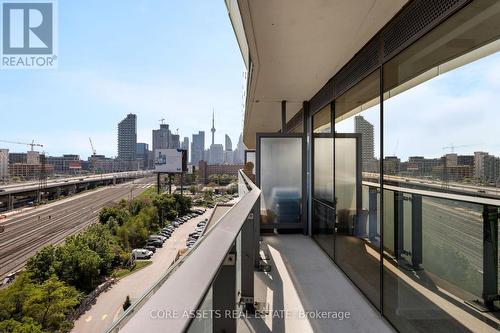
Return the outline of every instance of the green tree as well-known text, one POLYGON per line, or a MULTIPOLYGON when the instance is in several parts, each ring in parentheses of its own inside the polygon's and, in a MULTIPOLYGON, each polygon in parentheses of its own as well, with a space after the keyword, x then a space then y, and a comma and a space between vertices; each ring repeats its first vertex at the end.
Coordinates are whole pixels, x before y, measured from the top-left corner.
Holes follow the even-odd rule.
POLYGON ((75 288, 68 286, 63 282, 57 279, 57 277, 51 277, 34 290, 26 301, 23 307, 23 311, 38 322, 45 329, 51 331, 61 331, 70 329, 73 324, 66 317, 72 312, 74 308, 80 301, 80 294, 75 288))
POLYGON ((95 252, 101 258, 100 273, 103 274, 108 274, 112 270, 114 261, 117 254, 116 241, 109 229, 105 226, 96 224, 90 226, 82 233, 76 236, 75 237, 75 242, 79 242, 86 245, 91 250, 95 252))
POLYGON ((43 333, 48 332, 43 330, 41 325, 32 318, 28 317, 23 317, 21 321, 13 319, 6 320, 4 321, 0 321, 0 332, 21 333, 43 333))
POLYGON ((193 185, 192 184, 189 188, 189 192, 193 195, 196 194, 197 190, 197 187, 193 185))
POLYGON ((49 245, 44 247, 36 253, 36 255, 28 259, 26 267, 26 270, 30 273, 32 278, 38 282, 42 282, 49 278, 52 275, 56 273, 55 267, 57 266, 55 263, 57 259, 56 256, 56 250, 53 245, 49 245))
POLYGON ((4 289, 0 290, 0 322, 10 319, 20 320, 23 316, 23 305, 34 291, 36 287, 28 273, 23 273, 18 276, 11 285, 4 289))
POLYGON ((91 250, 87 245, 82 242, 78 242, 75 238, 70 237, 66 241, 65 245, 58 247, 56 251, 58 267, 56 267, 57 274, 61 280, 83 291, 91 291, 99 281, 99 278, 101 274, 100 268, 102 264, 102 260, 97 253, 91 250))
POLYGON ((129 213, 127 209, 124 209, 123 205, 123 201, 119 203, 109 207, 103 207, 100 212, 99 215, 99 219, 100 223, 105 224, 109 221, 110 218, 112 218, 120 225, 121 225, 127 221, 129 217, 129 213))

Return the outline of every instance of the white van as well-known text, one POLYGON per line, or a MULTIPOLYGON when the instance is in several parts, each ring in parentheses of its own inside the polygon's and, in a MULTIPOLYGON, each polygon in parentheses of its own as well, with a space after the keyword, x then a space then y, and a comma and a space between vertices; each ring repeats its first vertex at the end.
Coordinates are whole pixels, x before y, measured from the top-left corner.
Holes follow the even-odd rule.
POLYGON ((132 251, 132 255, 133 255, 135 259, 149 259, 152 257, 153 253, 154 252, 144 249, 133 249, 132 251))

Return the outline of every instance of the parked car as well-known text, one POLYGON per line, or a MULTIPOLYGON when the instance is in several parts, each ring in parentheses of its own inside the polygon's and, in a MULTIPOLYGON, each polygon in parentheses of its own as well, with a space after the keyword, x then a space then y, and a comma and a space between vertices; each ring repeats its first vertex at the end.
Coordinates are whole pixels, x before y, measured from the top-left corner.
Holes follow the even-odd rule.
POLYGON ((170 238, 171 234, 169 233, 164 232, 160 232, 160 236, 166 237, 167 239, 170 238))
POLYGON ((205 221, 201 221, 197 223, 197 227, 201 227, 206 225, 207 223, 205 221))
POLYGON ((159 240, 155 240, 157 239, 153 240, 148 240, 147 244, 145 245, 148 246, 153 246, 157 248, 159 248, 163 247, 163 242, 159 240))
POLYGON ((181 225, 177 222, 174 222, 173 225, 176 229, 177 228, 181 225))
POLYGON ((144 249, 150 251, 154 253, 156 252, 156 247, 151 245, 152 246, 144 246, 144 249))
POLYGON ((152 257, 153 253, 154 252, 144 249, 133 249, 132 251, 132 255, 136 258, 134 259, 149 259, 152 257))
POLYGON ((163 242, 165 242, 167 238, 163 236, 157 235, 150 235, 148 240, 153 240, 157 239, 163 242))

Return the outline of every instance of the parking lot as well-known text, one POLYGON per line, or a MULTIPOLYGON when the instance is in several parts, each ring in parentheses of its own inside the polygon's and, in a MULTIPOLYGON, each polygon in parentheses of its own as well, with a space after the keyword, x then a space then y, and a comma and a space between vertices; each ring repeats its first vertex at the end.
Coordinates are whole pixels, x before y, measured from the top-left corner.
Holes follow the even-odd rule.
POLYGON ((82 333, 87 332, 101 332, 109 326, 116 320, 123 311, 122 306, 127 295, 130 296, 132 302, 142 295, 151 286, 167 271, 170 265, 174 260, 178 250, 186 247, 186 241, 191 233, 195 230, 198 223, 206 219, 210 219, 213 209, 207 209, 205 213, 189 220, 181 225, 173 232, 172 236, 163 243, 163 247, 157 248, 156 253, 151 257, 152 264, 120 280, 108 291, 100 295, 91 309, 84 314, 76 321, 72 332, 82 333))

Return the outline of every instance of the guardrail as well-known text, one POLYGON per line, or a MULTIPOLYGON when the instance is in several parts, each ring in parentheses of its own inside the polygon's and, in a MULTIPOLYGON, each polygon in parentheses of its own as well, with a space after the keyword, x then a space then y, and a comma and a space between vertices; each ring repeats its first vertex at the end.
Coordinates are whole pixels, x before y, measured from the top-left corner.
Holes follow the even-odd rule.
POLYGON ((255 238, 254 227, 257 220, 252 213, 260 196, 260 191, 241 170, 239 176, 240 200, 189 250, 187 254, 174 265, 106 331, 110 333, 121 332, 183 332, 187 330, 205 332, 209 326, 215 331, 236 331, 236 318, 195 317, 200 309, 209 306, 211 310, 236 310, 236 296, 240 295, 244 304, 246 300, 253 304, 253 274, 255 247, 258 242, 255 238), (236 290, 236 285, 242 290, 236 290))

